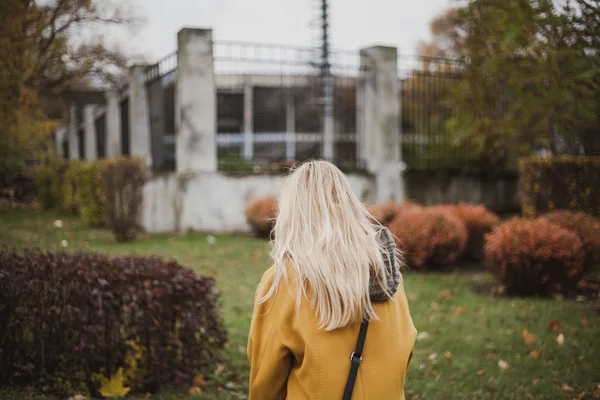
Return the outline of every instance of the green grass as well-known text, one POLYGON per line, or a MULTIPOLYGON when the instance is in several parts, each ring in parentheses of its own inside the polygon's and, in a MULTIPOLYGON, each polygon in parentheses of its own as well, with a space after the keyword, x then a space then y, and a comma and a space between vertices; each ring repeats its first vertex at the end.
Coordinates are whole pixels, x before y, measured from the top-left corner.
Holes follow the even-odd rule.
MULTIPOLYGON (((485 273, 472 271, 441 274, 405 273, 405 284, 415 325, 421 333, 428 332, 428 337, 417 342, 406 384, 407 399, 562 399, 583 398, 594 399, 593 393, 600 382, 600 318, 596 303, 560 300, 495 298, 476 294, 472 288, 474 279, 486 278, 485 273), (522 333, 526 329, 535 336, 531 348, 524 343, 522 333), (560 321, 560 331, 551 330, 548 325, 552 321, 560 321), (555 339, 561 331, 564 335, 564 345, 559 345, 555 339), (501 359, 511 367, 505 370, 498 366, 501 359), (531 350, 539 351, 539 358, 529 358, 531 350)), ((207 235, 165 236, 145 235, 134 243, 116 244, 108 230, 87 228, 78 219, 62 216, 63 228, 53 228, 52 223, 58 216, 48 212, 0 210, 0 244, 18 247, 37 247, 49 250, 63 249, 61 241, 68 240, 67 251, 83 250, 117 254, 153 254, 176 259, 199 273, 214 275, 223 294, 223 315, 231 336, 227 351, 230 367, 240 374, 234 389, 220 394, 207 393, 206 399, 230 399, 243 398, 248 368, 245 356, 246 337, 250 321, 254 291, 262 273, 270 266, 266 242, 246 237, 216 235, 216 244, 208 244, 207 235)), ((30 399, 33 395, 23 392, 0 392, 0 400, 30 399)), ((188 397, 183 394, 166 392, 151 397, 163 400, 180 400, 188 397)))

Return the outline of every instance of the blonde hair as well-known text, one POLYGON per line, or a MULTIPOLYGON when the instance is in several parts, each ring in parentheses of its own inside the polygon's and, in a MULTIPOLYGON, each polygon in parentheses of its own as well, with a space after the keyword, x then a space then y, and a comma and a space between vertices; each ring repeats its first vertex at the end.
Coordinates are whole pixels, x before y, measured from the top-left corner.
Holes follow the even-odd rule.
POLYGON ((331 163, 324 161, 308 161, 293 171, 285 180, 278 201, 279 211, 273 232, 274 236, 271 242, 271 256, 274 261, 274 281, 268 292, 260 301, 265 302, 276 294, 283 279, 289 289, 288 269, 294 274, 296 283, 296 305, 298 309, 303 298, 309 300, 319 319, 319 329, 332 330, 346 326, 363 318, 378 319, 368 292, 371 278, 388 294, 386 267, 382 254, 387 254, 377 239, 378 227, 369 222, 369 213, 351 189, 345 175, 331 163), (307 286, 310 292, 310 299, 307 295, 307 286))

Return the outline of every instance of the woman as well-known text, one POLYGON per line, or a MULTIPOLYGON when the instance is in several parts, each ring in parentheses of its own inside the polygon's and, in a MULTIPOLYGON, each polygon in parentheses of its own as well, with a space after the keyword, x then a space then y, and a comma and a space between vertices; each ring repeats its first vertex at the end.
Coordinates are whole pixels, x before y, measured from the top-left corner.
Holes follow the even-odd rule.
POLYGON ((250 380, 250 400, 291 399, 342 399, 346 390, 353 390, 352 399, 393 400, 404 399, 404 381, 416 336, 416 331, 409 312, 392 236, 387 229, 370 223, 367 211, 352 191, 343 173, 333 165, 324 161, 310 161, 297 168, 285 181, 279 199, 279 213, 274 229, 271 256, 275 264, 264 275, 258 287, 248 344, 248 357, 251 365, 250 380), (361 358, 350 354, 362 352, 357 347, 361 326, 366 332, 361 358), (351 365, 360 365, 355 383, 348 383, 351 365))

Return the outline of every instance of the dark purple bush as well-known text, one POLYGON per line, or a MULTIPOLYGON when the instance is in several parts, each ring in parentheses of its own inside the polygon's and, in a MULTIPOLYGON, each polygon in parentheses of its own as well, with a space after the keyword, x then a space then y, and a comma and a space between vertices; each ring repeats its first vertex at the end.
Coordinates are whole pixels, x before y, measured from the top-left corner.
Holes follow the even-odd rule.
POLYGON ((213 278, 199 276, 175 262, 153 257, 110 257, 95 253, 57 254, 35 251, 0 250, 0 386, 36 386, 44 391, 95 393, 98 387, 94 374, 110 376, 124 366, 129 342, 134 341, 143 352, 143 378, 138 390, 153 391, 162 386, 191 382, 195 373, 209 373, 220 359, 226 340, 226 332, 219 311, 219 296, 213 278))

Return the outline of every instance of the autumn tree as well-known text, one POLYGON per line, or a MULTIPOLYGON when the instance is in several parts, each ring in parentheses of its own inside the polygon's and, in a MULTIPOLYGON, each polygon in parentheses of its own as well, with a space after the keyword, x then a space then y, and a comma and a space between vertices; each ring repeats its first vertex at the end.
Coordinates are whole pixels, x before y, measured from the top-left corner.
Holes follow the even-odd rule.
POLYGON ((121 2, 106 0, 1 0, 0 5, 0 48, 2 52, 0 59, 0 179, 5 185, 21 166, 26 156, 39 148, 53 128, 52 118, 61 117, 60 95, 70 89, 94 86, 106 86, 117 81, 128 61, 120 49, 108 47, 95 32, 109 25, 123 25, 132 21, 122 10, 121 2))
POLYGON ((460 40, 457 45, 466 61, 461 80, 454 92, 453 101, 457 108, 457 113, 451 124, 454 132, 473 143, 476 151, 492 154, 504 154, 508 152, 528 153, 539 147, 550 148, 554 153, 600 154, 598 139, 600 132, 599 116, 600 70, 599 56, 600 0, 568 0, 561 6, 550 0, 473 0, 459 10, 460 40))

